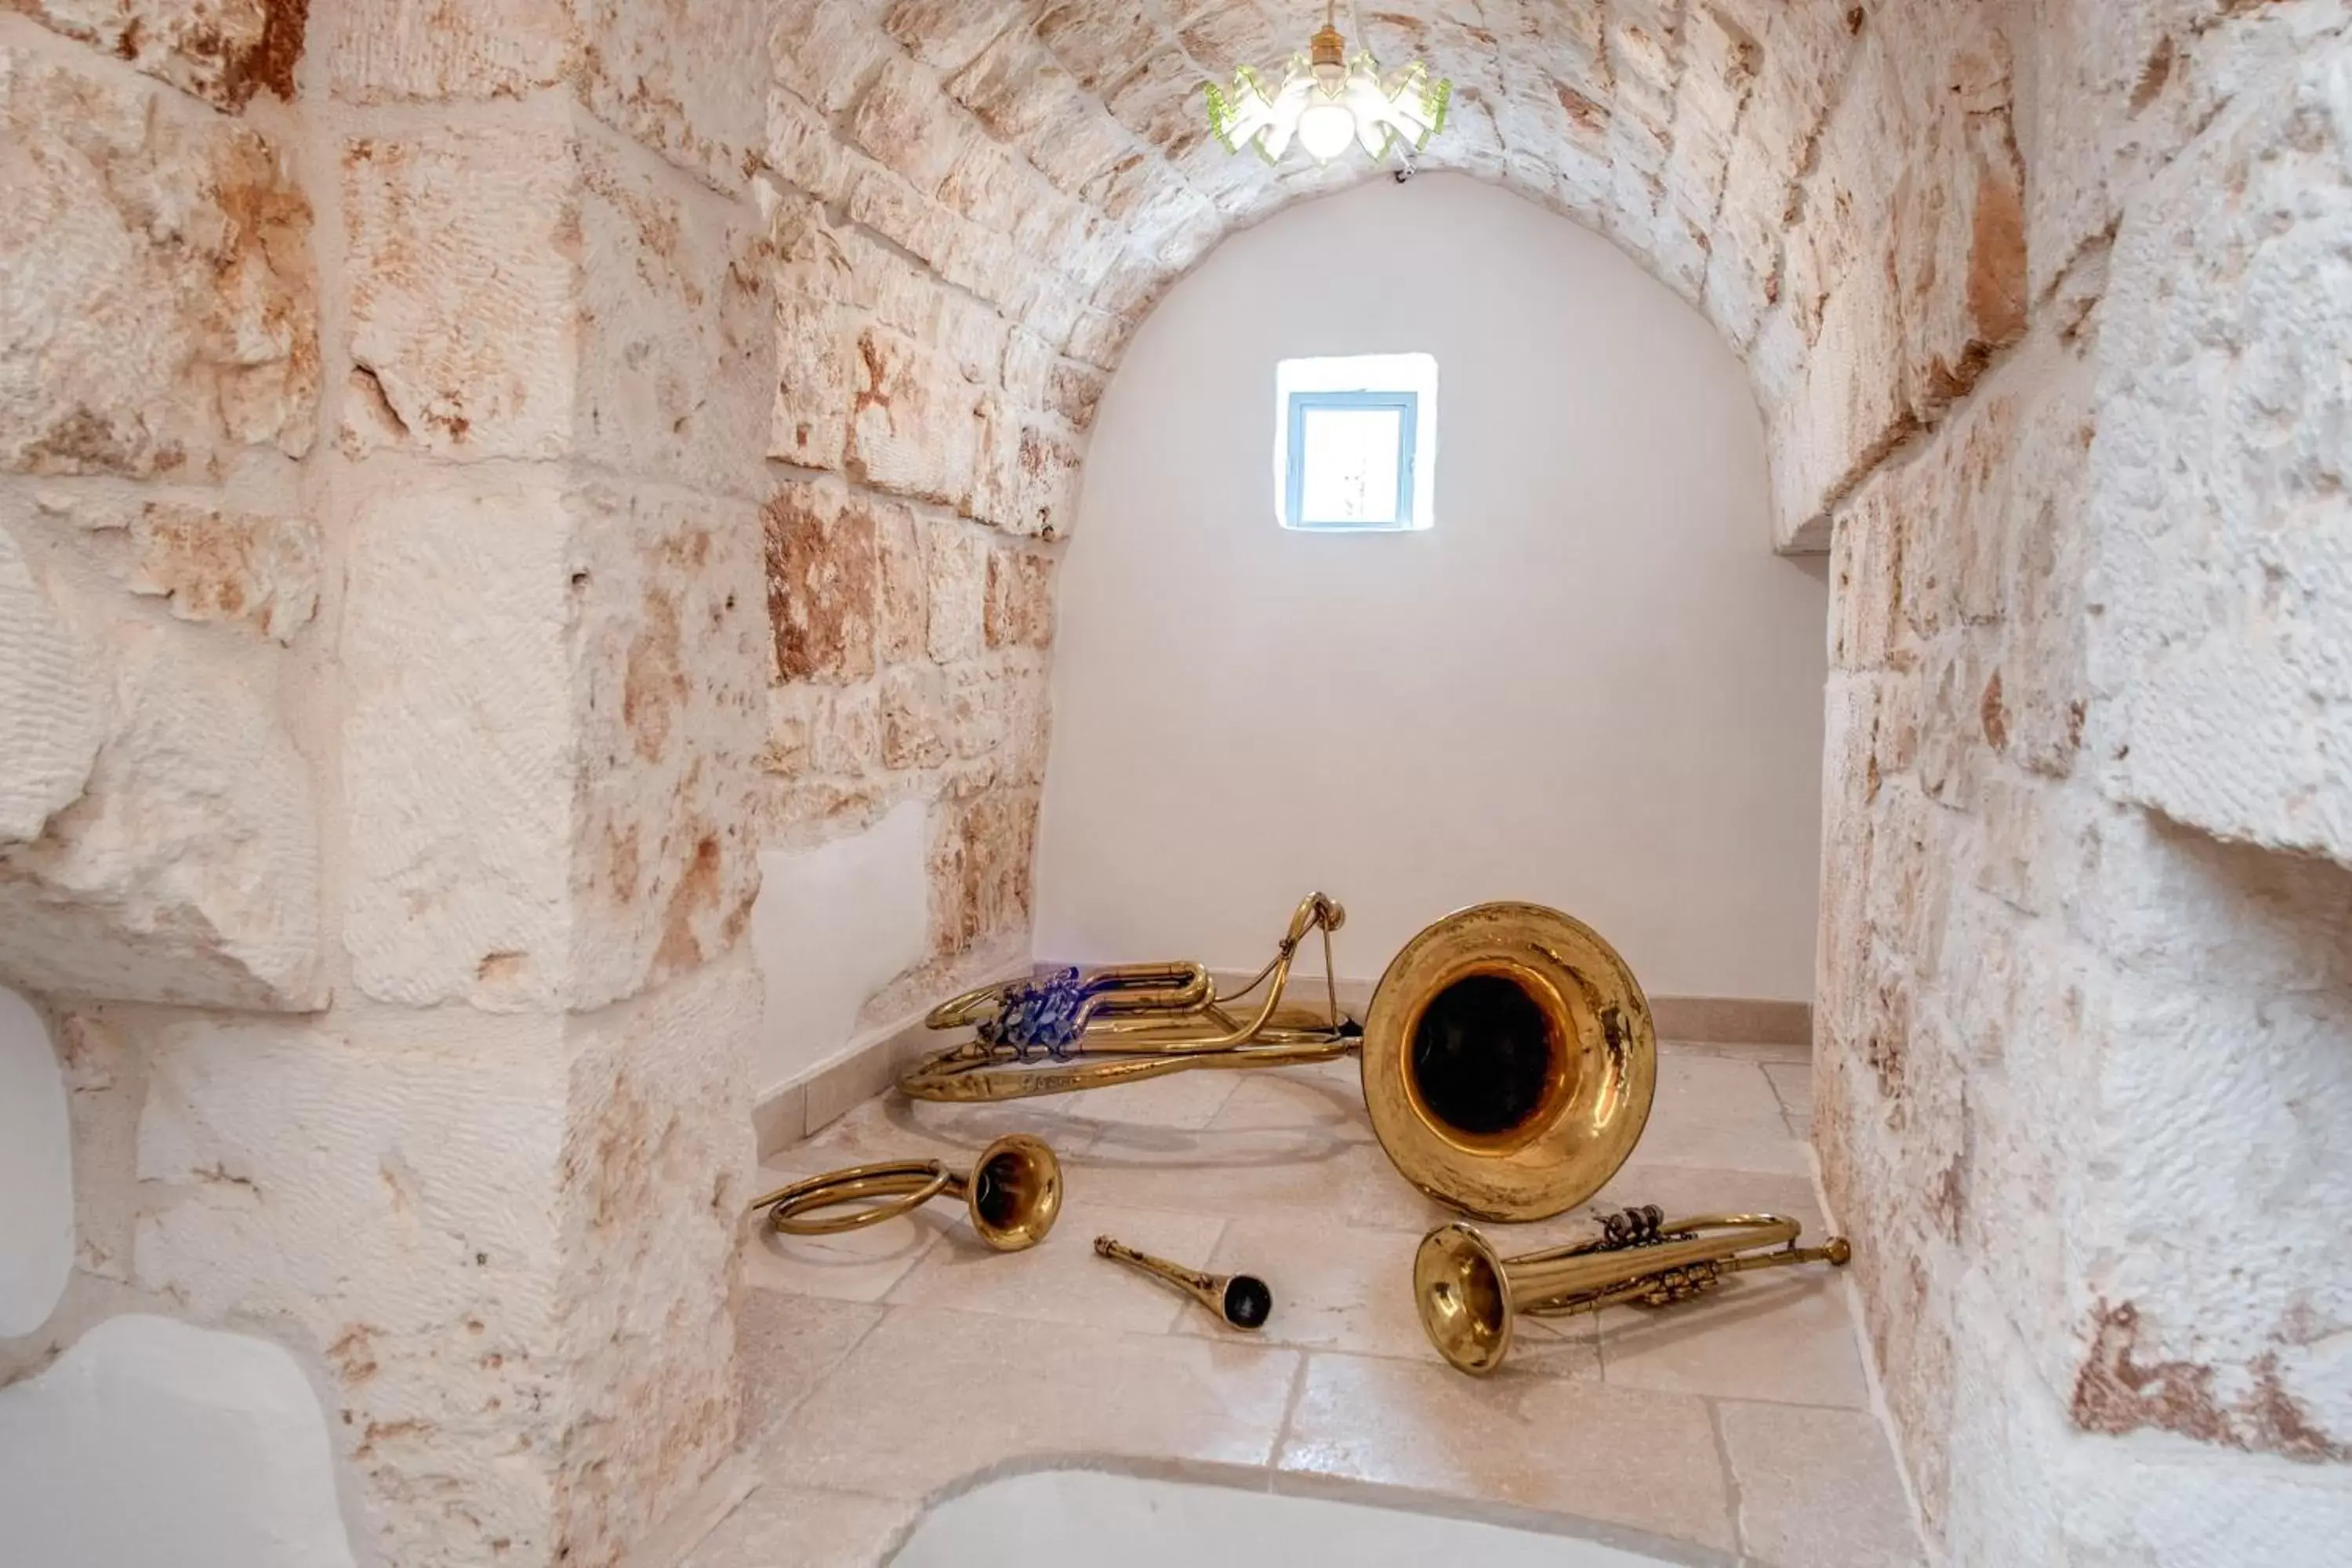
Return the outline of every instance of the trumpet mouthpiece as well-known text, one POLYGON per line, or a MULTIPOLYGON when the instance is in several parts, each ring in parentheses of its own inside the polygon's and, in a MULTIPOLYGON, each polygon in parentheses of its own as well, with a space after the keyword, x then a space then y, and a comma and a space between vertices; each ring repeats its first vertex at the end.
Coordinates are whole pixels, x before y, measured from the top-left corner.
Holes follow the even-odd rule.
POLYGON ((1255 1330, 1263 1327, 1270 1316, 1273 1302, 1270 1288, 1264 1280, 1255 1276, 1244 1274, 1230 1277, 1224 1289, 1222 1311, 1224 1319, 1233 1327, 1244 1330, 1255 1330))

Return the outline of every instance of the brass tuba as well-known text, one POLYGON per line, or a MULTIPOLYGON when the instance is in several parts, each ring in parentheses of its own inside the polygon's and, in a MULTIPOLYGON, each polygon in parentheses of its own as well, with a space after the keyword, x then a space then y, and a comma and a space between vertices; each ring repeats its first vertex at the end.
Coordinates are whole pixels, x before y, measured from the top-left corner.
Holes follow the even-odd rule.
POLYGON ((1820 1247, 1799 1247, 1800 1222, 1773 1215, 1721 1215, 1668 1221, 1654 1205, 1601 1216, 1602 1236, 1588 1242, 1504 1258, 1476 1228, 1457 1223, 1431 1231, 1421 1243, 1414 1265, 1414 1295, 1424 1331, 1440 1353, 1457 1369, 1482 1375, 1496 1369, 1508 1353, 1518 1316, 1591 1313, 1613 1305, 1664 1306, 1705 1292, 1736 1272, 1820 1261, 1842 1268, 1851 1258, 1850 1243, 1837 1236, 1820 1247))
POLYGON ((1089 1089, 1184 1070, 1288 1065, 1360 1055, 1363 1089, 1375 1133, 1400 1172, 1432 1196, 1482 1219, 1521 1221, 1556 1215, 1597 1192, 1630 1155, 1646 1121, 1655 1087, 1655 1037, 1646 999, 1624 961, 1592 930, 1556 910, 1528 903, 1488 903, 1453 913, 1421 931, 1389 963, 1361 1025, 1339 1008, 1329 936, 1345 922, 1341 905, 1318 892, 1299 902, 1271 961, 1244 986, 1219 993, 1203 965, 1180 962, 1073 970, 975 989, 940 1005, 926 1019, 931 1028, 974 1027, 973 1038, 927 1057, 899 1082, 906 1095, 929 1100, 996 1100, 1089 1089), (1322 935, 1326 1005, 1319 1009, 1285 1005, 1292 970, 1306 939, 1322 935))

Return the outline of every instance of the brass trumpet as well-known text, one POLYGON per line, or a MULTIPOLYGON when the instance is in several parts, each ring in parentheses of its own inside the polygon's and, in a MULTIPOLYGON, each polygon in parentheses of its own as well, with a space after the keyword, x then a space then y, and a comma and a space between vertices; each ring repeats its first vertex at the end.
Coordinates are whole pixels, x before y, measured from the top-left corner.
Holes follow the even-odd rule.
POLYGON ((1165 963, 1073 970, 975 989, 940 1005, 926 1019, 931 1028, 974 1027, 973 1038, 922 1060, 898 1085, 911 1098, 936 1100, 996 1100, 1088 1089, 1192 1069, 1291 1065, 1359 1054, 1368 1109, 1378 1140, 1400 1172, 1432 1196, 1480 1218, 1510 1221, 1549 1217, 1583 1201, 1615 1173, 1640 1138, 1654 1092, 1656 1041, 1647 1002, 1624 960, 1592 930, 1556 910, 1527 903, 1486 903, 1447 916, 1417 934, 1386 968, 1362 1024, 1339 1008, 1329 940, 1346 919, 1340 904, 1318 892, 1301 900, 1267 965, 1240 988, 1220 993, 1201 963, 1165 963), (1320 1010, 1285 1005, 1293 967, 1305 940, 1321 934, 1326 1004, 1320 1010))
POLYGON ((870 1163, 820 1174, 761 1195, 749 1206, 767 1210, 768 1226, 779 1232, 796 1235, 835 1234, 860 1228, 902 1215, 938 1196, 964 1200, 975 1234, 992 1249, 1008 1252, 1027 1249, 1045 1238, 1057 1219, 1063 1197, 1058 1159, 1044 1142, 1025 1134, 1009 1134, 987 1145, 968 1175, 957 1174, 937 1159, 870 1163), (816 1210, 863 1204, 845 1214, 821 1218, 806 1217, 816 1210))
POLYGON ((1217 1275, 1183 1267, 1129 1247, 1108 1236, 1097 1236, 1093 1244, 1097 1255, 1136 1268, 1167 1283, 1196 1300, 1234 1330, 1254 1331, 1262 1328, 1269 1318, 1273 1302, 1271 1289, 1263 1279, 1250 1274, 1217 1275))
POLYGON ((1615 1304, 1661 1307, 1701 1294, 1735 1272, 1819 1261, 1841 1268, 1850 1260, 1851 1246, 1840 1236, 1817 1247, 1799 1247, 1800 1222, 1773 1215, 1723 1215, 1667 1221, 1654 1205, 1601 1216, 1603 1234, 1593 1241, 1504 1258, 1475 1227, 1458 1223, 1430 1231, 1419 1247, 1414 1266, 1414 1291, 1423 1326, 1433 1344, 1455 1368, 1479 1375, 1493 1372, 1507 1354, 1518 1316, 1590 1313, 1615 1304))

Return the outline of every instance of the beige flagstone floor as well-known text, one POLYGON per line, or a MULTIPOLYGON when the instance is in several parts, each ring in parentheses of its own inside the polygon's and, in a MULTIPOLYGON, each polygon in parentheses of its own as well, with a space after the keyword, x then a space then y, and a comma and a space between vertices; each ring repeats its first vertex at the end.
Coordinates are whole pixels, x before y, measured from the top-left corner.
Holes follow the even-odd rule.
MULTIPOLYGON (((1281 1489, 1438 1500, 1448 1509, 1572 1516, 1697 1562, 1744 1562, 1782 1568, 1893 1568, 1922 1560, 1895 1467, 1870 1403, 1844 1281, 1825 1267, 1752 1275, 1676 1310, 1527 1322, 1504 1370, 1480 1380, 1450 1370, 1424 1341, 1412 1305, 1411 1260, 1421 1234, 1453 1216, 1398 1177, 1373 1139, 1351 1063, 1245 1074, 1197 1072, 1092 1094, 988 1106, 915 1105, 888 1095, 866 1103, 761 1168, 767 1185, 842 1164, 936 1154, 961 1170, 991 1137, 1015 1129, 1044 1136, 1066 1164, 1066 1209, 1049 1238, 1023 1255, 988 1252, 954 1205, 833 1238, 755 1237, 745 1262, 746 1445, 715 1527, 683 1558, 693 1568, 795 1568, 881 1563, 929 1500, 1008 1468, 1087 1462, 1281 1489), (1106 1231, 1148 1252, 1267 1279, 1276 1307, 1261 1335, 1237 1334, 1171 1291, 1092 1256, 1091 1237, 1106 1231)), ((1655 1203, 1675 1213, 1769 1209, 1824 1232, 1804 1144, 1808 1073, 1802 1047, 1664 1046, 1654 1114, 1633 1159, 1591 1206, 1655 1203)), ((1590 1227, 1574 1214, 1542 1225, 1497 1228, 1507 1253, 1549 1245, 1590 1227)))

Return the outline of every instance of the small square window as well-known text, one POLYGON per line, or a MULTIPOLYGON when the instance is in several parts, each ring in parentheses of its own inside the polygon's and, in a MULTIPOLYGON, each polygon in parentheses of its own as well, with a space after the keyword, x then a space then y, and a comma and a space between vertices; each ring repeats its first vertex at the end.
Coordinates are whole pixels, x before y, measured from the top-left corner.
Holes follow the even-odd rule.
POLYGON ((1435 364, 1430 356, 1414 354, 1282 361, 1277 368, 1278 415, 1276 444, 1278 520, 1286 528, 1315 531, 1400 531, 1429 528, 1432 521, 1435 364))

